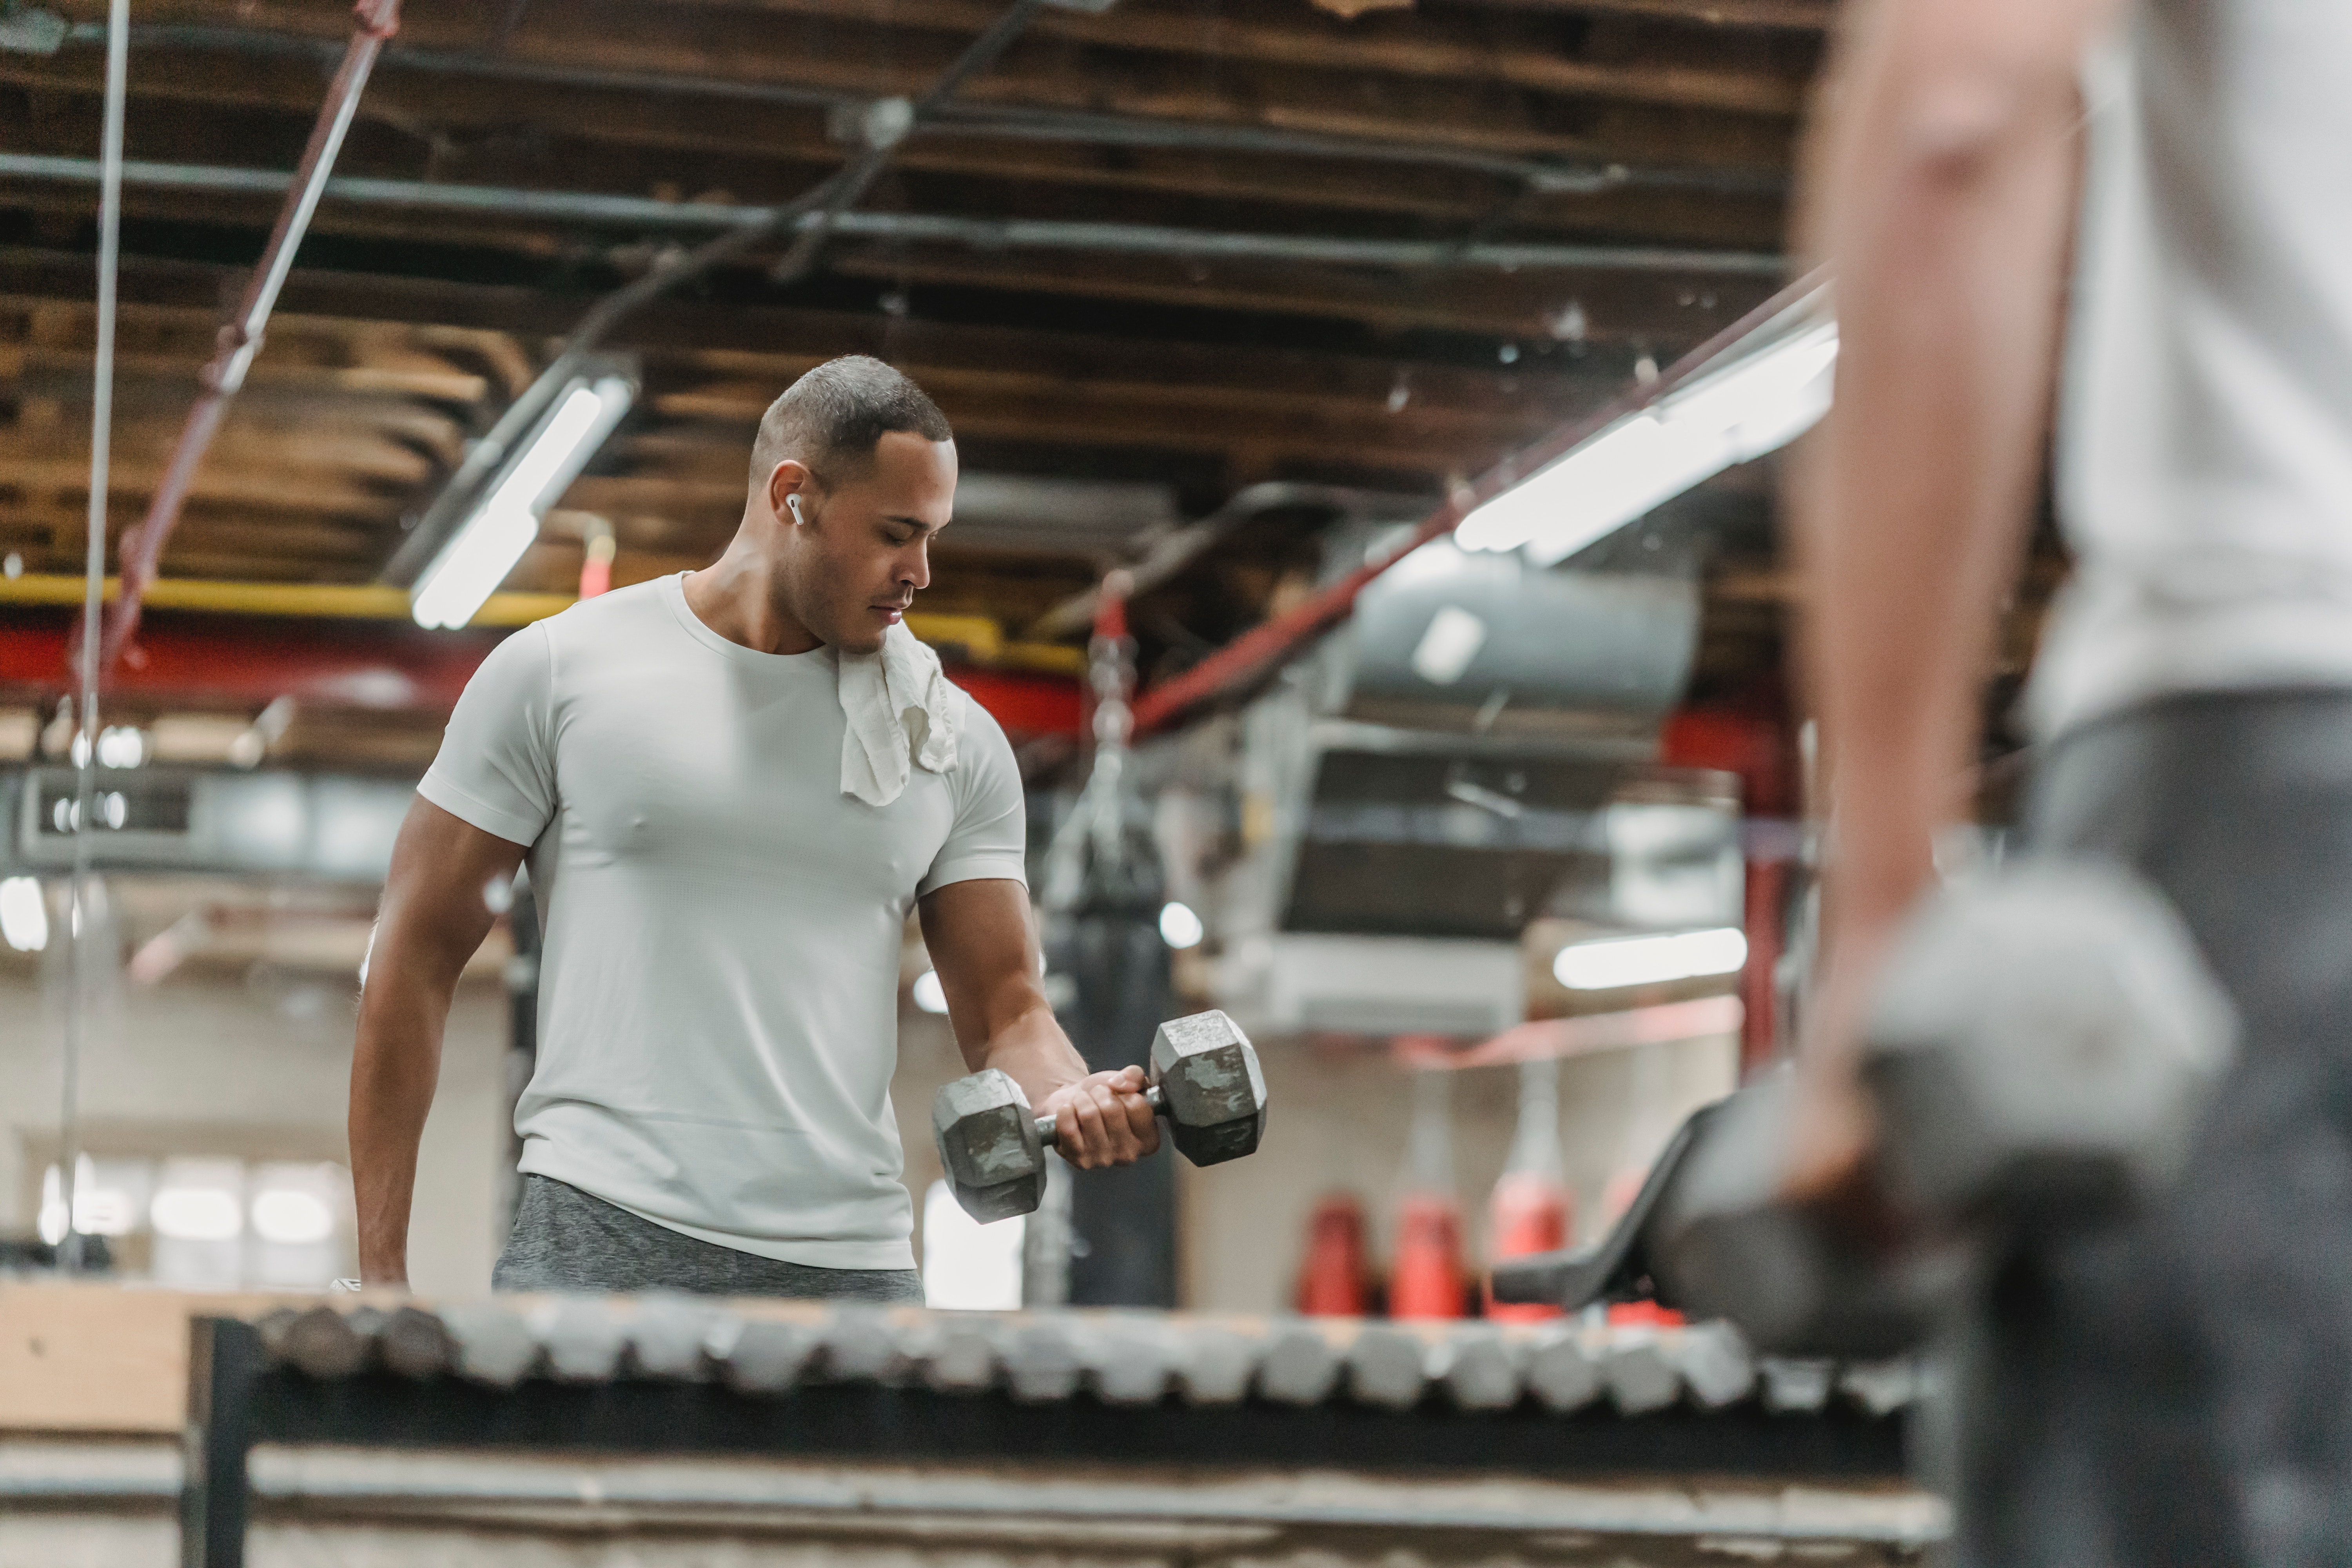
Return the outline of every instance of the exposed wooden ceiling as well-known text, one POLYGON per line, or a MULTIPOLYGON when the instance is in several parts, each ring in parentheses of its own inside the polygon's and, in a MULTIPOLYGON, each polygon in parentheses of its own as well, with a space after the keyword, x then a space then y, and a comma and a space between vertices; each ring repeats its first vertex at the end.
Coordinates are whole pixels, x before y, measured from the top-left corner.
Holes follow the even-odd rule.
MULTIPOLYGON (((560 590, 576 581, 581 548, 565 513, 610 519, 624 583, 710 559, 740 514, 743 461, 757 413, 800 370, 845 351, 883 354, 930 389, 957 425, 967 471, 1156 484, 1197 516, 1252 482, 1288 478, 1432 497, 1723 327, 1773 289, 1790 148, 1830 11, 1827 0, 1434 0, 1346 22, 1300 0, 1124 0, 1102 15, 1050 8, 940 121, 908 139, 859 210, 961 220, 1033 219, 1297 240, 1436 241, 1433 256, 1393 265, 848 236, 831 242, 814 276, 778 288, 771 246, 633 318, 607 345, 641 356, 646 395, 564 503, 509 586, 560 590), (1511 268, 1474 258, 1473 245, 1555 248, 1511 268)), ((489 210, 329 195, 254 370, 201 474, 163 565, 166 575, 316 583, 373 581, 455 463, 597 298, 703 234, 689 224, 496 202, 489 210)), ((624 197, 684 207, 781 205, 842 163, 867 101, 920 90, 1000 11, 993 0, 413 0, 361 106, 339 173, 437 186, 624 197)), ((68 171, 0 168, 0 542, 34 574, 79 569, 87 481, 94 188, 68 171)), ((351 18, 337 0, 168 0, 139 6, 130 66, 129 155, 186 171, 284 171, 293 166, 351 18)), ((127 188, 110 526, 135 523, 173 439, 221 316, 276 213, 270 193, 133 183, 127 188)), ((1762 485, 1738 475, 1689 513, 1717 579, 1702 679, 1735 683, 1778 659, 1779 609, 1762 485)), ((103 5, 49 1, 77 29, 55 54, 0 51, 0 153, 87 161, 98 146, 103 5)), ((1024 625, 1101 569, 1100 536, 995 550, 982 525, 946 540, 931 606, 1024 625)), ((1242 531, 1145 629, 1163 664, 1247 625, 1302 557, 1297 526, 1242 531)))

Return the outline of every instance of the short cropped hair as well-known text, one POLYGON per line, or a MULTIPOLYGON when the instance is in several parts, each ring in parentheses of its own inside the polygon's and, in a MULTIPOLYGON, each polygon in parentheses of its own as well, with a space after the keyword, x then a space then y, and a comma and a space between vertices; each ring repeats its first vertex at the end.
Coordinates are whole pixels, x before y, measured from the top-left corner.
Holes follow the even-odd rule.
POLYGON ((752 448, 749 483, 755 491, 763 489, 777 464, 789 458, 800 461, 828 484, 861 475, 871 464, 880 437, 892 431, 910 432, 936 443, 953 439, 950 423, 929 396, 901 373, 872 356, 850 355, 827 361, 801 375, 765 410, 752 448))

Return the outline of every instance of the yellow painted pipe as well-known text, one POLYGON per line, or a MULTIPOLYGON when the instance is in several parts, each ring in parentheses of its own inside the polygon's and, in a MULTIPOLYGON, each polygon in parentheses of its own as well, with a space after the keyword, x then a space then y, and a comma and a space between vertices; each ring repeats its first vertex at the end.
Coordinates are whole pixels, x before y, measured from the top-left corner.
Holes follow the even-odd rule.
MULTIPOLYGON (((410 618, 409 591, 383 584, 320 584, 159 578, 152 584, 144 598, 150 608, 239 615, 403 620, 410 618)), ((971 661, 1078 676, 1085 670, 1084 652, 1056 645, 1006 642, 998 622, 987 616, 918 614, 905 617, 909 630, 927 643, 958 645, 971 661)), ((0 577, 0 605, 79 606, 84 601, 84 578, 66 574, 24 574, 13 578, 0 577)), ((519 626, 559 613, 577 601, 572 594, 495 593, 468 623, 474 626, 519 626)), ((111 603, 119 595, 119 579, 109 577, 104 583, 103 598, 111 603)))

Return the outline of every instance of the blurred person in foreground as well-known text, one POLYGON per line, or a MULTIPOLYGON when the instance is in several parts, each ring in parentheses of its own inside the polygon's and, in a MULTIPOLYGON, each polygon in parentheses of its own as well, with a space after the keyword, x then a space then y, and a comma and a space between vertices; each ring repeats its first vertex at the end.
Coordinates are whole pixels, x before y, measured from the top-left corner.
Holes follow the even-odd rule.
POLYGON ((2027 697, 2036 742, 2028 837, 2037 849, 2109 857, 2136 868, 2176 904, 2242 1014, 2244 1049, 2172 1202, 2122 1231, 2041 1254, 2002 1275, 1965 1340, 1954 1405, 1955 1561, 1972 1565, 2352 1563, 2352 5, 2322 0, 1881 0, 1853 12, 1808 164, 1804 243, 1835 274, 1843 343, 1835 410, 1801 459, 1791 499, 1806 563, 1809 680, 1832 766, 1836 855, 1828 877, 1825 973, 1802 1075, 1801 1195, 1835 1196, 1861 1170, 1873 1132, 1853 1071, 1854 1026, 1890 935, 1932 877, 1931 835, 1964 812, 1993 630, 2030 523, 2054 395, 2058 507, 2078 563, 2042 643, 2027 697))

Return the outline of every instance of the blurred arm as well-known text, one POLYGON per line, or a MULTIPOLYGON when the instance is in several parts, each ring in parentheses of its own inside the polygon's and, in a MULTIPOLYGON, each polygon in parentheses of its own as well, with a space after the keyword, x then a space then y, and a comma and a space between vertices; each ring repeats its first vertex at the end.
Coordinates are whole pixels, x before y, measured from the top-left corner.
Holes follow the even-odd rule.
POLYGON ((1790 494, 1807 605, 1804 666, 1830 767, 1835 840, 1824 908, 1828 969, 1806 1067, 1817 1175, 1852 1160, 1864 1133, 1850 1082, 1854 1024, 1870 974, 1894 925, 1931 877, 1931 834, 1963 806, 1955 791, 1972 762, 1997 607, 2012 577, 2041 468, 2079 164, 2077 71, 2113 8, 2112 0, 1880 0, 1860 15, 1824 96, 1825 112, 1806 156, 1803 241, 1834 273, 1842 345, 1834 410, 1800 458, 1790 494))
POLYGON ((965 1063, 975 1071, 994 1067, 1014 1079, 1039 1113, 1055 1116, 1057 1148, 1066 1160, 1083 1168, 1128 1163, 1156 1150, 1159 1141, 1156 1118, 1141 1094, 1145 1079, 1139 1068, 1092 1074, 1056 1022, 1042 991, 1040 957, 1025 888, 1010 879, 976 879, 949 884, 919 900, 923 938, 948 1001, 950 1018, 965 1063))
POLYGON ((419 1141, 434 1097, 446 1016, 460 973, 487 935, 495 918, 484 894, 490 884, 511 879, 526 848, 481 830, 420 797, 414 802, 398 835, 368 962, 352 1065, 349 1131, 357 1210, 362 1279, 370 1285, 406 1284, 406 1243, 419 1141))

